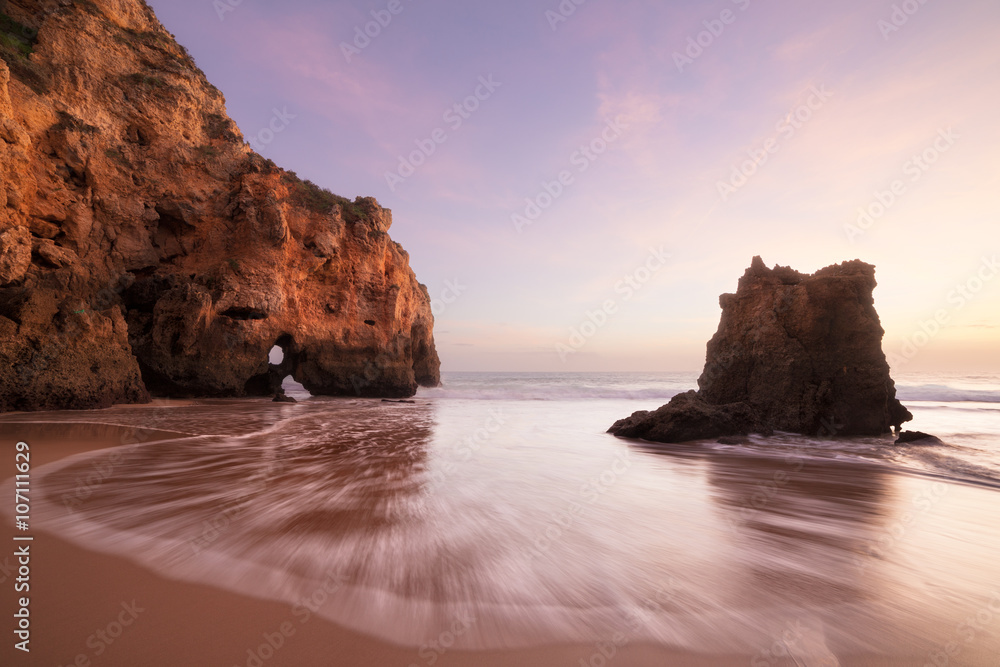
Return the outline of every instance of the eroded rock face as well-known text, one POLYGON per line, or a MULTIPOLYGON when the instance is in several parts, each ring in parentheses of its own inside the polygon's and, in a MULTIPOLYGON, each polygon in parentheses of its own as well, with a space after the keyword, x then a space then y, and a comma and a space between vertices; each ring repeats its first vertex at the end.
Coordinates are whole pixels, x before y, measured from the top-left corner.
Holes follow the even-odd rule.
POLYGON ((680 395, 655 412, 639 412, 614 424, 609 433, 663 442, 675 442, 778 430, 813 435, 882 435, 913 417, 895 398, 895 389, 881 345, 883 331, 873 304, 874 267, 857 260, 825 268, 808 276, 786 267, 767 268, 757 256, 739 282, 737 293, 721 295, 722 317, 718 331, 708 344, 706 366, 699 380, 699 391, 680 395))
POLYGON ((147 400, 149 393, 171 396, 246 396, 272 393, 267 354, 276 343, 286 350, 286 370, 314 394, 404 396, 440 381, 430 300, 410 269, 406 252, 390 239, 391 213, 371 199, 347 200, 322 190, 253 153, 227 115, 223 98, 141 0, 100 0, 70 3, 47 0, 19 0, 0 4, 8 31, 0 50, 0 410, 92 407, 147 400))

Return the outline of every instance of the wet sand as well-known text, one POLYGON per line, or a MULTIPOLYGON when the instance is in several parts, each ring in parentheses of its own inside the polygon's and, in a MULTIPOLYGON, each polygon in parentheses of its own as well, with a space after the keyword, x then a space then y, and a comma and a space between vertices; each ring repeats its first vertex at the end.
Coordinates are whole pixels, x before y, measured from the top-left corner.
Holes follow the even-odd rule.
MULTIPOLYGON (((30 657, 12 650, 8 641, 0 653, 4 665, 73 665, 81 654, 93 665, 171 667, 181 665, 256 666, 249 651, 265 644, 267 634, 274 638, 286 623, 295 630, 262 665, 287 667, 370 667, 425 665, 448 667, 547 667, 559 665, 601 664, 599 645, 556 646, 514 651, 465 652, 455 651, 438 654, 433 664, 415 649, 388 645, 313 617, 303 624, 287 605, 253 599, 207 587, 163 579, 122 559, 82 550, 52 536, 36 534, 34 545, 32 596, 33 628, 30 657), (95 633, 101 629, 112 633, 124 607, 134 602, 140 612, 112 644, 105 644, 95 633)), ((693 654, 650 646, 626 646, 617 650, 608 664, 641 667, 732 667, 749 665, 755 656, 693 654)), ((870 656, 839 660, 842 666, 900 667, 917 664, 912 659, 870 656)), ((765 662, 776 667, 796 666, 792 659, 765 662)), ((957 663, 989 665, 988 658, 982 655, 981 662, 957 663)), ((8 620, 5 636, 10 637, 13 628, 8 620)), ((13 528, 4 524, 6 534, 13 528)))
MULTIPOLYGON (((197 665, 299 667, 415 665, 433 665, 461 667, 479 665, 484 667, 574 665, 600 654, 597 646, 557 646, 515 651, 473 652, 448 651, 442 653, 392 645, 341 628, 315 615, 294 614, 291 606, 235 594, 206 586, 165 579, 119 557, 84 550, 41 530, 31 530, 31 601, 32 631, 29 655, 14 649, 7 639, 0 650, 0 665, 102 665, 116 667, 197 665), (120 620, 130 622, 115 639, 120 620), (268 638, 280 648, 268 652, 268 638), (102 629, 110 643, 96 633, 102 629)), ((74 454, 119 446, 121 428, 96 427, 91 437, 82 436, 77 428, 71 441, 54 434, 59 427, 35 425, 1 424, 3 460, 13 461, 16 441, 30 442, 33 469, 74 454)), ((625 646, 614 649, 613 662, 623 665, 689 665, 693 667, 744 665, 747 661, 737 656, 695 655, 648 646, 625 646)), ((2 583, 4 609, 13 609, 12 576, 2 583)), ((10 614, 4 614, 3 637, 13 637, 14 625, 10 614)), ((155 440, 165 432, 144 431, 136 440, 155 440)), ((18 534, 7 518, 2 523, 4 536, 18 534)))
MULTIPOLYGON (((720 655, 686 652, 649 644, 627 643, 614 647, 607 640, 586 644, 567 644, 512 650, 465 651, 397 646, 341 627, 315 615, 296 613, 290 605, 251 597, 205 585, 166 579, 121 557, 85 550, 46 532, 44 525, 32 525, 31 598, 32 635, 30 656, 12 649, 14 593, 10 574, 0 585, 5 608, 0 665, 207 665, 260 667, 273 665, 306 666, 354 665, 451 666, 635 665, 721 666, 738 665, 824 665, 820 661, 747 653, 720 655)), ((74 427, 71 440, 59 435, 67 425, 51 425, 1 423, 0 429, 2 460, 14 462, 14 444, 21 439, 31 443, 32 469, 79 453, 121 445, 123 429, 113 426, 74 427)), ((925 665, 926 655, 901 648, 897 655, 838 655, 839 661, 825 664, 886 666, 925 665)), ((987 641, 967 645, 946 664, 984 666, 1000 664, 987 641)), ((128 430, 128 440, 136 442, 161 439, 165 432, 128 430)), ((6 516, 1 524, 5 535, 17 534, 6 516)), ((448 636, 442 634, 439 646, 448 643, 448 636)))

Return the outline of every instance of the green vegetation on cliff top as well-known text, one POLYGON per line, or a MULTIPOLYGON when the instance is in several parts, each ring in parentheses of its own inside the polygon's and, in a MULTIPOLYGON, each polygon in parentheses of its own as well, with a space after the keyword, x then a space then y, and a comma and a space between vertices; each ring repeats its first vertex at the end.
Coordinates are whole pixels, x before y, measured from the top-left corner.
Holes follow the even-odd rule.
POLYGON ((31 54, 37 37, 37 31, 21 24, 0 11, 0 55, 8 54, 25 58, 31 54))

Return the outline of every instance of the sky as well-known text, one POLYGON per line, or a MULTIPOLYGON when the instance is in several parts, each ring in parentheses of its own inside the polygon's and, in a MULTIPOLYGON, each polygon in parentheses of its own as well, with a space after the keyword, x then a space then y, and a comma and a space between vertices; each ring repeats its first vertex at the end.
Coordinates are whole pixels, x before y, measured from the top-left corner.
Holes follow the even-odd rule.
POLYGON ((394 214, 391 236, 410 252, 411 265, 434 299, 436 341, 444 371, 695 371, 704 364, 706 343, 719 325, 718 295, 732 291, 753 257, 807 272, 857 257, 876 266, 875 303, 886 332, 883 347, 895 372, 1000 372, 1000 45, 1000 4, 993 0, 819 1, 805 0, 543 0, 539 1, 301 0, 151 0, 156 13, 226 97, 228 111, 261 154, 344 197, 373 196, 394 214))

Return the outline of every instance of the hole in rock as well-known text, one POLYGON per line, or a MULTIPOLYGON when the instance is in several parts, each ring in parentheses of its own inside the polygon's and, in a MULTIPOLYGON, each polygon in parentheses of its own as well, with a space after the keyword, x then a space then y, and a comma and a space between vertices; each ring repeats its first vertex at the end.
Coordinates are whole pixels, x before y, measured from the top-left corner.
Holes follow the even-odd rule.
POLYGON ((281 346, 276 345, 270 350, 269 357, 269 363, 275 365, 280 365, 284 358, 284 351, 281 346))
POLYGON ((286 333, 278 338, 268 354, 269 371, 267 377, 268 393, 275 394, 283 393, 288 396, 300 400, 309 398, 313 395, 301 384, 292 378, 299 355, 296 351, 293 338, 286 333))
POLYGON ((373 320, 365 320, 364 323, 369 326, 375 326, 376 322, 373 320))
POLYGON ((282 380, 281 387, 284 391, 286 395, 301 401, 312 397, 312 394, 301 384, 293 379, 291 375, 289 375, 282 380))

